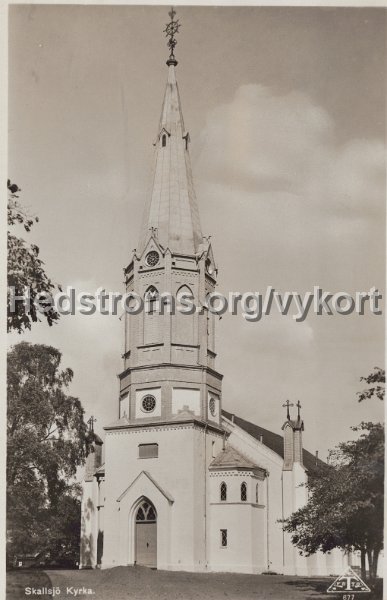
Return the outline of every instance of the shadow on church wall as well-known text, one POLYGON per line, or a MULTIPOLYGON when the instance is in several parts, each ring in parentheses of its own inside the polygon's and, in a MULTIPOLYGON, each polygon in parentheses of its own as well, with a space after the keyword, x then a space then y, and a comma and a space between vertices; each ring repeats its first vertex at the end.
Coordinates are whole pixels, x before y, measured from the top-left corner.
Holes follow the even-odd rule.
POLYGON ((90 526, 90 522, 95 511, 94 504, 90 498, 85 503, 83 508, 81 529, 80 552, 80 568, 85 569, 89 568, 93 568, 93 560, 94 538, 92 533, 88 534, 86 532, 90 526))
POLYGON ((93 536, 91 533, 89 536, 85 535, 81 535, 80 554, 80 558, 81 558, 80 562, 81 568, 85 569, 86 568, 93 568, 93 549, 94 541, 93 536))
POLYGON ((94 506, 94 504, 90 498, 89 498, 87 502, 84 506, 83 514, 83 518, 89 520, 91 519, 92 515, 95 511, 94 506))
POLYGON ((103 531, 99 530, 98 532, 97 545, 97 565, 101 565, 102 561, 103 551, 103 535, 104 537, 103 531))

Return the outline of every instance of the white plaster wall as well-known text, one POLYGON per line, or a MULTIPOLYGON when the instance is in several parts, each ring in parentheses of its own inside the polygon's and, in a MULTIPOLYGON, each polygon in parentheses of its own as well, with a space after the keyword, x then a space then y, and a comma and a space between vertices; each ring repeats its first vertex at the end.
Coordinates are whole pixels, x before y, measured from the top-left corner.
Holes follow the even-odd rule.
MULTIPOLYGON (((283 510, 283 518, 287 518, 292 514, 294 505, 294 483, 293 471, 287 471, 282 471, 282 496, 284 509, 283 510)), ((286 574, 296 574, 296 549, 291 540, 291 534, 287 533, 283 533, 283 572, 286 574)))
POLYGON ((267 542, 266 537, 266 526, 265 528, 266 511, 263 505, 254 506, 252 512, 252 556, 253 570, 259 573, 261 573, 267 570, 266 553, 267 542))
POLYGON ((128 418, 129 416, 129 393, 127 393, 120 397, 119 406, 119 418, 122 418, 125 413, 128 418))
POLYGON ((283 518, 282 511, 282 483, 281 481, 283 461, 281 457, 238 427, 223 419, 223 424, 230 434, 227 442, 259 466, 265 469, 269 474, 261 484, 261 489, 265 495, 266 512, 266 517, 267 521, 265 525, 268 529, 268 535, 265 535, 266 539, 266 545, 265 570, 268 569, 280 573, 284 573, 283 533, 281 524, 278 521, 283 518))
POLYGON ((178 387, 172 387, 172 414, 178 414, 185 406, 195 414, 199 416, 201 414, 201 410, 200 389, 193 389, 178 387))
POLYGON ((92 481, 82 482, 81 520, 81 536, 80 559, 80 568, 95 568, 97 561, 97 548, 98 526, 98 486, 95 479, 92 481))
POLYGON ((308 479, 306 471, 304 467, 299 463, 294 463, 293 468, 293 488, 294 492, 292 510, 294 511, 305 506, 308 500, 308 491, 306 485, 308 479))
POLYGON ((246 503, 242 504, 225 503, 211 506, 210 517, 210 549, 209 556, 210 570, 214 571, 237 572, 242 572, 249 573, 258 571, 253 564, 253 554, 252 547, 253 543, 252 506, 246 503), (228 543, 227 547, 221 547, 221 529, 227 529, 228 543))
POLYGON ((102 563, 103 568, 120 565, 130 564, 131 556, 127 546, 132 542, 122 532, 126 530, 129 537, 129 522, 133 515, 134 496, 130 490, 119 504, 117 500, 143 470, 148 472, 161 488, 174 499, 170 505, 166 500, 161 500, 160 491, 152 484, 143 479, 147 486, 142 493, 141 486, 136 485, 136 498, 142 494, 147 496, 160 512, 158 519, 158 539, 167 539, 164 528, 168 528, 170 542, 158 545, 158 569, 204 570, 206 560, 204 523, 206 510, 205 493, 207 467, 211 459, 212 441, 215 438, 220 450, 222 436, 214 436, 202 429, 195 428, 188 426, 149 427, 117 431, 107 433, 105 447, 106 486, 104 552, 102 563), (138 447, 139 443, 158 443, 159 458, 138 459, 138 447))
POLYGON ((265 505, 255 505, 255 487, 258 479, 249 471, 226 470, 222 471, 211 471, 209 489, 210 505, 210 526, 209 553, 210 569, 214 571, 227 571, 251 573, 259 573, 265 570, 266 564, 265 505), (222 547, 220 543, 221 536, 220 529, 228 529, 228 544, 227 548, 222 547), (220 501, 220 486, 223 481, 227 486, 227 501, 220 501), (241 485, 244 481, 247 486, 247 501, 241 501, 241 485))

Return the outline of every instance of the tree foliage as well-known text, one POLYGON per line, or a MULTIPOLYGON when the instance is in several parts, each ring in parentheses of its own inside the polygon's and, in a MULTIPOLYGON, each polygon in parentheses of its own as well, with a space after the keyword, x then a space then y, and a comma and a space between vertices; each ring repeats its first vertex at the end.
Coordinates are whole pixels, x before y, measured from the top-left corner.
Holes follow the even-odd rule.
MULTIPOLYGON (((8 283, 7 306, 7 325, 8 331, 15 330, 20 333, 25 330, 31 328, 31 323, 39 320, 39 314, 35 307, 34 300, 38 294, 42 293, 51 295, 56 287, 45 273, 43 261, 39 258, 39 249, 37 245, 28 243, 23 239, 8 231, 7 238, 7 244, 8 256, 7 261, 8 283), (30 303, 27 307, 22 300, 16 300, 14 310, 12 309, 10 288, 14 288, 16 296, 22 296, 26 288, 30 291, 30 303)), ((29 216, 18 202, 19 187, 7 180, 8 194, 8 207, 7 218, 9 228, 20 224, 28 234, 34 224, 39 218, 29 216)), ((42 306, 47 307, 44 316, 50 326, 60 318, 55 308, 41 302, 42 306)))
POLYGON ((71 369, 60 370, 61 353, 52 347, 21 342, 12 348, 8 355, 7 474, 7 526, 8 552, 12 555, 42 550, 48 544, 53 544, 53 536, 62 536, 63 532, 58 525, 58 515, 62 514, 64 507, 71 512, 77 505, 78 490, 67 482, 75 475, 77 467, 84 462, 91 440, 84 419, 84 411, 79 400, 66 393, 73 376, 71 369))
MULTIPOLYGON (((309 498, 307 504, 284 521, 284 530, 291 534, 292 542, 308 556, 320 550, 325 553, 335 548, 340 548, 346 551, 359 550, 361 554, 362 577, 366 578, 366 555, 368 559, 370 579, 376 578, 379 553, 383 547, 384 495, 384 426, 380 423, 363 422, 352 430, 360 433, 358 440, 340 443, 329 455, 329 464, 324 464, 316 474, 308 479, 309 498)), ((385 392, 385 370, 376 367, 371 374, 360 379, 371 386, 359 394, 359 401, 376 396, 383 401, 385 392)))
POLYGON ((325 553, 335 548, 340 548, 346 551, 358 550, 361 552, 363 577, 365 577, 365 555, 368 557, 371 578, 376 576, 378 557, 383 545, 384 439, 384 429, 383 424, 364 423, 351 429, 362 432, 358 440, 341 443, 330 455, 329 464, 324 466, 317 475, 308 480, 309 498, 308 503, 289 517, 284 523, 284 530, 290 533, 294 544, 307 555, 313 554, 319 550, 325 553))
POLYGON ((379 367, 375 367, 372 373, 365 377, 361 377, 361 381, 365 381, 369 387, 362 391, 358 393, 358 401, 360 402, 366 399, 371 399, 369 398, 376 397, 380 400, 384 400, 385 390, 385 370, 379 367))
POLYGON ((47 528, 46 526, 47 537, 44 542, 45 546, 49 549, 46 554, 48 562, 52 561, 63 565, 72 564, 79 561, 81 526, 81 491, 80 486, 74 485, 61 495, 57 506, 55 510, 48 511, 47 528))

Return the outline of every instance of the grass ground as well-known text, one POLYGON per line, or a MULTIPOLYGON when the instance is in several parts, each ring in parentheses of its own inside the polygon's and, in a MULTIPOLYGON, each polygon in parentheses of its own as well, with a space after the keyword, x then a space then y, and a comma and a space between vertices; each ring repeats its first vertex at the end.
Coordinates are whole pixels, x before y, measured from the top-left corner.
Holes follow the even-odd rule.
MULTIPOLYGON (((53 595, 26 595, 25 587, 46 588, 59 587, 60 595, 54 596, 56 600, 69 600, 75 597, 81 600, 89 599, 94 600, 315 600, 342 600, 343 595, 326 594, 326 590, 332 582, 332 578, 311 578, 270 575, 252 575, 211 573, 203 574, 151 570, 143 567, 119 567, 105 570, 54 570, 40 571, 34 570, 10 571, 7 577, 7 600, 19 600, 38 597, 51 600, 53 595), (74 595, 74 590, 85 586, 94 592, 90 595, 74 595)), ((360 594, 364 600, 382 600, 381 582, 379 582, 378 590, 370 594, 360 594)))

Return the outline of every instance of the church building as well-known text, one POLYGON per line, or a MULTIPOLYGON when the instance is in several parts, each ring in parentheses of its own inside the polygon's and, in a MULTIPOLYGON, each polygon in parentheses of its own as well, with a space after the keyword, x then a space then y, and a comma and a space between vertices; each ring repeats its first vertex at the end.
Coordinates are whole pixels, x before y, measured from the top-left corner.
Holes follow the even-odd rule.
POLYGON ((215 315, 204 308, 192 314, 160 309, 164 293, 178 299, 182 293, 191 295, 196 306, 204 307, 206 295, 215 290, 218 272, 211 243, 202 234, 189 156, 190 136, 185 127, 176 75, 177 62, 174 52, 179 24, 172 9, 167 30, 170 53, 167 63, 167 82, 156 139, 151 191, 148 197, 138 244, 125 269, 126 292, 137 292, 145 301, 145 310, 135 314, 126 314, 124 365, 119 377, 120 391, 117 401, 117 420, 105 426, 105 444, 96 435, 93 450, 87 459, 83 484, 81 548, 81 568, 108 568, 124 565, 142 565, 159 569, 198 572, 278 573, 304 575, 328 575, 342 572, 348 562, 340 551, 303 557, 283 531, 280 521, 307 502, 307 489, 302 486, 319 461, 302 447, 303 424, 299 402, 291 416, 288 402, 285 422, 277 427, 282 435, 264 429, 222 409, 222 375, 217 371, 215 315))

